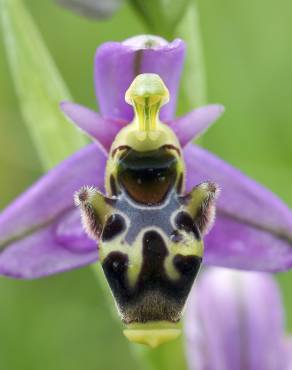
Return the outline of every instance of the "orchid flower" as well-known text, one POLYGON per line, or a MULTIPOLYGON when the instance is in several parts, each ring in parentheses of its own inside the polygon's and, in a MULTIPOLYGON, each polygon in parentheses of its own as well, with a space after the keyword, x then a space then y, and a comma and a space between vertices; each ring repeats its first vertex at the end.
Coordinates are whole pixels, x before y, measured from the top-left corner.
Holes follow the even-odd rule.
POLYGON ((99 113, 70 102, 62 102, 61 107, 65 114, 83 131, 90 135, 94 142, 81 150, 50 171, 2 212, 0 218, 0 273, 15 278, 31 279, 53 274, 94 263, 98 260, 98 249, 95 242, 88 238, 81 225, 79 213, 73 202, 73 194, 84 185, 95 186, 103 191, 105 166, 109 149, 116 135, 133 117, 132 108, 125 103, 124 96, 126 90, 136 75, 143 73, 157 73, 162 79, 170 91, 170 102, 161 109, 160 119, 168 125, 176 135, 183 149, 187 174, 186 187, 188 191, 201 182, 208 180, 218 183, 222 189, 218 203, 217 220, 213 229, 206 237, 203 263, 242 269, 266 271, 280 271, 288 269, 292 266, 292 214, 286 205, 273 194, 206 150, 190 143, 207 129, 223 112, 222 105, 211 105, 199 108, 179 118, 175 118, 175 110, 180 76, 184 60, 185 46, 182 40, 174 40, 171 44, 160 38, 151 36, 138 36, 120 43, 112 42, 105 43, 97 49, 95 60, 95 81, 96 93, 99 105, 99 113))
POLYGON ((252 272, 242 272, 216 268, 212 268, 202 273, 190 296, 187 307, 185 323, 187 356, 190 370, 237 370, 241 369, 260 370, 288 370, 291 365, 291 344, 290 353, 286 349, 287 341, 291 343, 291 339, 286 339, 284 331, 284 315, 279 288, 271 275, 252 272))

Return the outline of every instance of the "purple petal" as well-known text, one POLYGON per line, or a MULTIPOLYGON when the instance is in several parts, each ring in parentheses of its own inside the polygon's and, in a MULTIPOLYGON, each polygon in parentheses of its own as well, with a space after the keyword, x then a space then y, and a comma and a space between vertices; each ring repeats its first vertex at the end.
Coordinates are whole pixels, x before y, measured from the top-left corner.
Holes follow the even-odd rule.
POLYGON ((284 360, 283 333, 284 335, 283 312, 278 288, 272 277, 266 274, 241 272, 215 268, 204 272, 192 291, 188 302, 185 320, 185 329, 187 341, 187 354, 190 370, 219 370, 223 369, 276 370, 283 370, 284 360))
POLYGON ((178 39, 170 43, 159 37, 147 35, 144 35, 131 38, 121 43, 115 42, 109 42, 104 44, 97 49, 95 61, 95 78, 96 94, 98 101, 101 115, 106 118, 131 121, 133 117, 133 110, 125 101, 125 93, 135 76, 141 73, 158 73, 170 91, 171 101, 161 109, 161 120, 166 121, 173 119, 175 113, 177 92, 184 59, 185 47, 184 42, 178 39))
POLYGON ((214 104, 198 108, 179 118, 169 123, 169 125, 175 133, 179 140, 182 147, 200 136, 222 115, 224 111, 224 107, 218 104, 214 104))
POLYGON ((217 219, 214 227, 206 238, 205 243, 206 247, 205 262, 209 264, 243 269, 265 271, 279 271, 288 269, 292 267, 292 212, 278 197, 231 166, 205 150, 189 144, 184 151, 187 168, 187 186, 189 190, 197 184, 203 181, 215 181, 222 189, 217 208, 217 219))
POLYGON ((5 210, 0 214, 0 273, 14 277, 33 278, 63 271, 93 262, 97 259, 97 245, 87 237, 83 231, 78 216, 78 212, 73 203, 73 194, 85 184, 96 186, 103 190, 105 162, 107 158, 96 145, 92 144, 81 150, 52 170, 18 198, 5 210))
POLYGON ((87 108, 80 105, 69 102, 61 102, 61 108, 65 115, 73 121, 80 129, 86 133, 95 140, 100 145, 102 150, 108 152, 113 141, 116 135, 125 124, 125 122, 110 119, 106 119, 102 118, 99 114, 87 108))

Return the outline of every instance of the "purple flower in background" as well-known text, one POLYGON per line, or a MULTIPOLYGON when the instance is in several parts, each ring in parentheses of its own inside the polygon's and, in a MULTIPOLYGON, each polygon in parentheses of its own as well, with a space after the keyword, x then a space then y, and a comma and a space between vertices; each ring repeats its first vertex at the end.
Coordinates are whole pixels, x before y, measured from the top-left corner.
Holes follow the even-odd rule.
POLYGON ((99 114, 75 103, 63 102, 61 106, 66 115, 82 130, 91 136, 94 142, 73 155, 47 174, 3 211, 0 217, 0 274, 18 278, 34 278, 52 274, 93 263, 98 260, 98 252, 95 242, 88 238, 82 228, 78 212, 73 203, 73 193, 85 185, 92 185, 103 190, 105 165, 109 148, 118 131, 133 118, 131 109, 124 101, 125 92, 135 76, 141 73, 158 73, 170 91, 171 102, 162 108, 160 118, 170 126, 176 134, 184 150, 187 178, 186 191, 191 190, 196 184, 208 180, 218 183, 223 189, 218 203, 217 222, 205 240, 204 263, 243 269, 269 271, 280 271, 292 267, 292 213, 276 196, 212 154, 190 142, 204 132, 224 112, 221 105, 209 105, 195 110, 180 118, 175 118, 176 100, 185 51, 184 43, 179 39, 169 43, 159 37, 149 36, 138 36, 120 43, 116 42, 105 43, 97 50, 95 62, 95 84, 99 107, 99 114))
POLYGON ((123 0, 56 0, 59 4, 67 8, 72 10, 77 13, 91 18, 102 19, 109 18, 119 9, 123 2, 123 0))
POLYGON ((185 325, 187 352, 187 356, 190 370, 272 370, 289 370, 291 366, 291 338, 290 340, 290 354, 287 350, 287 340, 284 333, 284 317, 280 294, 277 284, 270 275, 262 273, 242 272, 216 268, 212 268, 202 274, 190 295, 185 318, 185 325))
POLYGON ((290 337, 286 342, 286 351, 287 365, 287 369, 285 370, 292 370, 292 338, 290 337))

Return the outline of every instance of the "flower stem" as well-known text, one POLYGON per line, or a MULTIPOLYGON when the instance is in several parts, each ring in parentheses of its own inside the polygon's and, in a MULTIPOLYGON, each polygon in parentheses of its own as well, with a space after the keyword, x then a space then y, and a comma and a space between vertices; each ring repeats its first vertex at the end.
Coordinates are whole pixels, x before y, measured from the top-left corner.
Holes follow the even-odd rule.
POLYGON ((182 77, 180 100, 181 107, 184 112, 188 112, 195 107, 206 104, 207 98, 206 73, 204 67, 203 48, 201 38, 198 9, 194 0, 191 0, 185 13, 175 31, 175 36, 184 39, 187 45, 187 49, 186 60, 182 77))

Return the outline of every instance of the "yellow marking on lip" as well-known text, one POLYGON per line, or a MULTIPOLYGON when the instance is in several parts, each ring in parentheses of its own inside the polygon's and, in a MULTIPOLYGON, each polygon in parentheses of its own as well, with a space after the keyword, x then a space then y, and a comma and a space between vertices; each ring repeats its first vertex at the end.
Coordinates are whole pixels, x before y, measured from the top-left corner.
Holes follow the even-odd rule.
MULTIPOLYGON (((127 232, 127 228, 123 233, 116 238, 112 240, 104 242, 100 240, 99 251, 99 258, 102 263, 108 255, 112 252, 120 252, 128 256, 128 263, 127 276, 130 287, 134 287, 136 283, 141 270, 143 261, 142 252, 142 248, 136 245, 142 242, 138 237, 132 245, 126 243, 124 239, 127 232)), ((125 219, 128 218, 124 215, 125 219)))
MULTIPOLYGON (((185 239, 184 243, 172 243, 166 235, 156 226, 141 229, 135 241, 130 245, 124 241, 126 230, 123 233, 113 240, 105 242, 100 241, 99 252, 99 258, 101 262, 112 252, 120 252, 126 254, 128 257, 128 263, 127 276, 129 285, 133 288, 135 285, 142 268, 143 260, 143 237, 145 232, 155 230, 163 239, 169 253, 166 257, 164 263, 165 272, 170 279, 175 280, 179 279, 180 275, 173 263, 173 257, 178 254, 185 256, 194 256, 203 257, 203 241, 194 240, 188 233, 181 231, 185 239)), ((127 216, 123 216, 126 220, 127 216)), ((129 221, 127 219, 127 226, 129 221)))
POLYGON ((169 247, 169 251, 171 255, 181 254, 181 255, 185 256, 192 255, 196 256, 201 257, 203 256, 204 246, 203 240, 198 240, 188 233, 182 230, 179 232, 182 234, 184 238, 184 242, 182 243, 171 243, 169 247))
POLYGON ((167 274, 170 279, 175 280, 180 279, 180 274, 177 270, 173 263, 173 259, 175 255, 191 256, 203 257, 203 241, 194 240, 194 238, 184 231, 180 231, 184 237, 184 242, 180 243, 171 243, 167 245, 169 253, 164 262, 164 267, 167 274))

